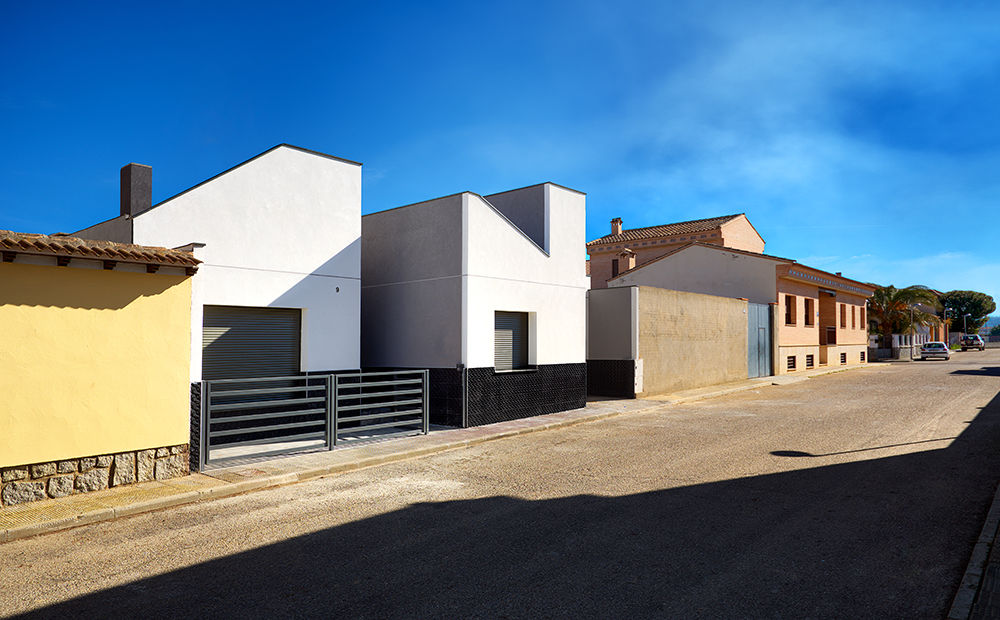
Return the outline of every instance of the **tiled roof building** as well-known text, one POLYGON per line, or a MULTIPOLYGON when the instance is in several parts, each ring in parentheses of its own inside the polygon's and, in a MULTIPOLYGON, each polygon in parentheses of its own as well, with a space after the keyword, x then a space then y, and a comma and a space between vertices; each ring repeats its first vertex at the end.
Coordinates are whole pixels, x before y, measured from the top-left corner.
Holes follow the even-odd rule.
POLYGON ((763 253, 765 242, 743 213, 633 229, 623 229, 621 217, 611 220, 612 233, 586 243, 590 259, 591 288, 606 288, 608 280, 628 270, 656 259, 682 246, 693 242, 706 243, 757 253, 763 253))

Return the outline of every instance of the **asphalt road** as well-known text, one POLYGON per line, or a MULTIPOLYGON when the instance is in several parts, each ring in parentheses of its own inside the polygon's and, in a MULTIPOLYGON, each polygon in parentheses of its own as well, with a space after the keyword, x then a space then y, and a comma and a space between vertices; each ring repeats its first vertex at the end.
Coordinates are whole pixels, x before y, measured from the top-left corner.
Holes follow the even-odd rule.
POLYGON ((49 617, 287 617, 343 615, 362 618, 416 617, 933 618, 946 615, 1000 476, 1000 349, 956 354, 951 361, 891 365, 841 373, 755 391, 483 444, 475 447, 287 487, 88 526, 0 546, 0 613, 49 617))

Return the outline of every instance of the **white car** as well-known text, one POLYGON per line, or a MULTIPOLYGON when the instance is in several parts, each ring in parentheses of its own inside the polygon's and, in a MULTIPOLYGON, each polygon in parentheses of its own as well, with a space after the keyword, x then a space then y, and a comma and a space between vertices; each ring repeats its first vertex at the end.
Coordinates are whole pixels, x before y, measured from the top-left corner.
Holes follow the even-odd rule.
POLYGON ((939 357, 950 361, 950 351, 947 345, 943 342, 932 342, 934 341, 925 343, 921 347, 920 352, 921 356, 920 359, 923 360, 934 357, 939 357))

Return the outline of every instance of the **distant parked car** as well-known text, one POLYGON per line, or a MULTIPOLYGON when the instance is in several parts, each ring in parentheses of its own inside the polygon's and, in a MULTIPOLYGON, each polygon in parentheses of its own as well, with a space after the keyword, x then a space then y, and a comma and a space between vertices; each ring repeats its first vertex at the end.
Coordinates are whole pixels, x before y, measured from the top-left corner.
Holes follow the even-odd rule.
POLYGON ((977 334, 968 334, 961 337, 961 350, 965 351, 968 349, 977 349, 981 351, 985 350, 985 344, 982 338, 977 334))
POLYGON ((950 359, 950 351, 947 345, 943 342, 935 342, 933 341, 922 344, 920 351, 921 355, 920 359, 923 360, 934 357, 939 357, 945 359, 946 361, 950 359))

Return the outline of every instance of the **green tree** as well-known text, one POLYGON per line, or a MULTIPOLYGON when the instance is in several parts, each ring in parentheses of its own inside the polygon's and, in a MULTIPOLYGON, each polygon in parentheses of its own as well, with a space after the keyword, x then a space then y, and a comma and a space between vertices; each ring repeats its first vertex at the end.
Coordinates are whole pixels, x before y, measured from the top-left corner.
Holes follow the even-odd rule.
POLYGON ((955 290, 943 294, 940 299, 941 303, 948 312, 952 320, 951 325, 953 330, 965 329, 969 333, 976 333, 986 322, 990 314, 996 310, 996 305, 992 297, 984 293, 973 291, 955 290))
POLYGON ((993 326, 990 330, 989 335, 992 336, 1000 336, 1000 324, 998 324, 993 326))
POLYGON ((935 308, 940 307, 937 295, 927 287, 916 285, 900 289, 890 285, 885 287, 879 287, 868 301, 868 310, 869 320, 874 323, 882 337, 884 345, 890 344, 892 333, 907 333, 913 326, 937 324, 940 320, 934 313, 926 312, 915 307, 918 304, 935 308))

